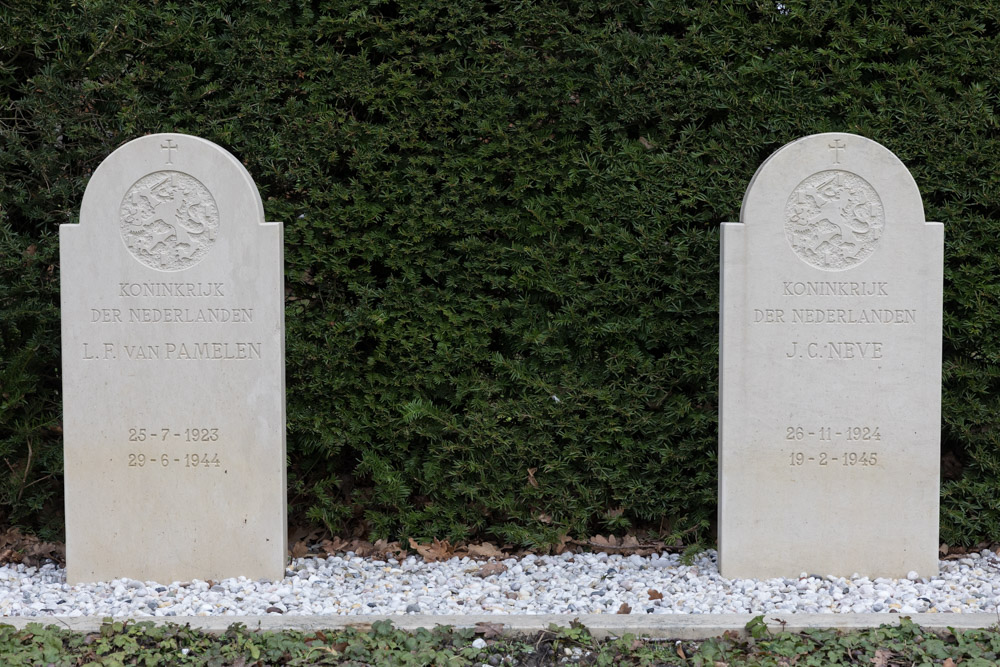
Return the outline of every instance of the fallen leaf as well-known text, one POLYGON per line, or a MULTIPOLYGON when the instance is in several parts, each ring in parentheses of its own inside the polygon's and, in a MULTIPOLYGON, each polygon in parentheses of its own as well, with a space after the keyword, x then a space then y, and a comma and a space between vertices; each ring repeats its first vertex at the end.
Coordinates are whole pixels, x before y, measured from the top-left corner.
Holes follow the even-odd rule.
POLYGON ((474 576, 484 578, 502 573, 508 569, 505 564, 498 562, 488 562, 479 568, 474 574, 474 576))
POLYGON ((331 539, 326 539, 321 542, 320 547, 327 556, 331 556, 337 553, 347 551, 348 542, 338 537, 334 537, 331 539))
POLYGON ((539 483, 535 480, 534 474, 537 470, 537 468, 527 468, 528 478, 528 483, 534 488, 539 488, 539 483))
POLYGON ((541 513, 537 515, 536 514, 535 519, 542 523, 547 525, 552 523, 552 517, 545 513, 541 513))
POLYGON ((292 544, 302 541, 309 543, 318 543, 323 531, 311 526, 299 526, 291 530, 288 536, 288 542, 292 544))
POLYGON ((559 543, 555 547, 555 554, 559 555, 567 551, 568 549, 567 545, 572 541, 569 535, 562 535, 559 539, 559 543))
POLYGON ((663 599, 663 594, 654 589, 648 589, 647 593, 650 600, 658 600, 663 599))
POLYGON ((684 660, 687 660, 687 657, 679 640, 676 645, 676 652, 679 657, 684 660))
POLYGON ((647 150, 653 150, 654 146, 644 136, 640 136, 638 140, 643 147, 647 150))
POLYGON ((427 545, 419 545, 413 538, 409 538, 410 547, 414 549, 427 562, 434 562, 449 559, 453 554, 454 550, 449 541, 442 541, 435 538, 431 544, 427 545))
POLYGON ((390 542, 384 539, 381 539, 376 541, 373 547, 375 553, 387 558, 405 555, 406 551, 397 540, 390 542))
POLYGON ((387 558, 405 555, 406 551, 398 541, 389 542, 384 539, 377 540, 374 544, 366 540, 356 538, 350 540, 340 537, 335 537, 322 540, 319 544, 320 550, 327 556, 332 556, 338 553, 351 552, 362 558, 377 557, 387 558))
POLYGON ((309 550, 304 540, 301 540, 295 543, 294 543, 290 550, 292 558, 303 558, 309 554, 309 550))
POLYGON ((640 542, 639 538, 634 535, 626 535, 620 539, 611 534, 607 537, 596 535, 584 542, 568 540, 574 544, 589 548, 595 551, 602 551, 606 553, 615 553, 625 555, 635 554, 642 556, 646 556, 658 551, 662 551, 665 547, 665 543, 661 541, 640 542))
POLYGON ((942 663, 942 667, 955 667, 955 662, 949 657, 950 658, 946 658, 944 662, 942 663))
POLYGON ((493 639, 502 636, 504 625, 500 623, 482 622, 477 622, 474 627, 475 634, 481 634, 484 639, 493 639))
POLYGON ((631 614, 632 608, 628 604, 623 602, 620 607, 616 613, 619 614, 631 614))
POLYGON ((47 560, 60 564, 65 564, 65 547, 61 544, 44 542, 36 536, 22 534, 18 528, 12 527, 0 534, 0 563, 23 563, 29 566, 41 566, 47 560))
POLYGON ((485 542, 478 545, 469 545, 467 549, 468 555, 471 557, 498 558, 503 557, 503 552, 490 542, 485 542))
POLYGON ((362 540, 353 540, 348 551, 353 551, 358 556, 362 558, 368 558, 376 553, 375 547, 369 542, 362 540))
POLYGON ((892 652, 886 649, 877 649, 874 656, 871 660, 871 663, 876 667, 888 667, 890 658, 894 655, 892 652))

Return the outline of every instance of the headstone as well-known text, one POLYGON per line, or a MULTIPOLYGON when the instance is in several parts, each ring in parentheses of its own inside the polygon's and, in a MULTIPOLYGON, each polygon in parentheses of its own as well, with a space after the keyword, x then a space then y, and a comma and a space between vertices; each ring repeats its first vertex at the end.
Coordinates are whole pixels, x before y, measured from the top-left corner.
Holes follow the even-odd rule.
POLYGON ((282 225, 264 222, 262 200, 247 170, 230 154, 210 141, 179 134, 158 134, 137 139, 117 149, 93 173, 82 202, 80 224, 60 225, 67 574, 68 583, 128 578, 164 582, 235 577, 281 579, 286 561, 285 420, 282 225))
POLYGON ((943 253, 943 225, 925 222, 920 194, 910 173, 895 155, 874 141, 852 134, 832 133, 806 137, 782 147, 758 169, 745 195, 739 223, 722 224, 721 280, 719 498, 719 565, 726 578, 798 577, 801 573, 844 576, 904 577, 913 570, 922 576, 937 574, 939 491, 943 253))

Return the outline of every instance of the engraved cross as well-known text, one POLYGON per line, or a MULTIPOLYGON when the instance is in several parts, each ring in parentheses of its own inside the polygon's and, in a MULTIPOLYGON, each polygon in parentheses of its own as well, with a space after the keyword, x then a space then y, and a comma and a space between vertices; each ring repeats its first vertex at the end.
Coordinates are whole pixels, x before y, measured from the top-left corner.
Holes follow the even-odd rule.
POLYGON ((834 164, 840 164, 839 157, 839 152, 842 150, 846 150, 846 145, 838 139, 831 144, 828 145, 829 149, 834 151, 834 164))
POLYGON ((161 150, 167 150, 167 159, 166 164, 171 165, 172 163, 171 158, 172 150, 178 150, 179 146, 173 143, 172 139, 168 139, 166 144, 161 144, 161 150))

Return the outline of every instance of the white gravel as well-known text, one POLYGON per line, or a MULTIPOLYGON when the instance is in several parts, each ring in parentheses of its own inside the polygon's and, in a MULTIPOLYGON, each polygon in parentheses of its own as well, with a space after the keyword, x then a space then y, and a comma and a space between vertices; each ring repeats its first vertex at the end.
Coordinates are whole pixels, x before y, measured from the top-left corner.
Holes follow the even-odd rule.
POLYGON ((212 583, 197 581, 162 584, 124 579, 90 585, 67 586, 64 570, 51 564, 38 568, 15 565, 0 566, 0 616, 106 616, 121 617, 285 614, 289 615, 434 614, 473 614, 616 613, 624 602, 634 614, 817 612, 841 613, 996 612, 1000 606, 1000 557, 990 551, 940 563, 940 573, 934 578, 883 579, 823 577, 804 574, 799 578, 758 580, 720 578, 713 550, 698 556, 692 565, 682 565, 679 555, 620 556, 597 553, 503 559, 507 571, 483 577, 474 575, 485 563, 464 558, 432 563, 411 556, 401 561, 364 559, 349 553, 343 557, 295 559, 287 569, 285 578, 275 582, 235 578, 212 583))

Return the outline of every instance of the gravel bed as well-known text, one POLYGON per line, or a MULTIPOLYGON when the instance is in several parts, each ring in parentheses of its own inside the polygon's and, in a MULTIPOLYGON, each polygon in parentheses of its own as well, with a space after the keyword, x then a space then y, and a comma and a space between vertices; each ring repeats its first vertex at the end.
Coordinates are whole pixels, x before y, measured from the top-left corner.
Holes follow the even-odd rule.
POLYGON ((234 578, 217 582, 195 581, 164 584, 123 579, 90 585, 67 586, 63 569, 51 564, 39 568, 16 565, 0 566, 0 616, 109 616, 120 617, 284 614, 288 615, 439 614, 550 614, 617 613, 624 603, 635 614, 818 612, 841 613, 996 612, 1000 606, 1000 556, 986 550, 958 560, 941 561, 939 575, 932 578, 883 579, 827 577, 805 574, 795 579, 724 579, 718 574, 715 551, 707 551, 685 566, 677 554, 617 556, 598 553, 535 556, 486 562, 465 558, 429 563, 415 557, 381 560, 360 558, 349 552, 342 557, 294 559, 287 569, 285 578, 275 582, 234 578))

